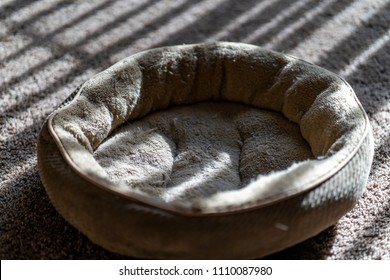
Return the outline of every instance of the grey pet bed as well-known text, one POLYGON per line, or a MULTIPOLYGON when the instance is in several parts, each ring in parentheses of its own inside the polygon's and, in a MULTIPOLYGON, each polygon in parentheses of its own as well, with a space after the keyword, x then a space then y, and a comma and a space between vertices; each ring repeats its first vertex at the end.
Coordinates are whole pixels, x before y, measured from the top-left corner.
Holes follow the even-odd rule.
POLYGON ((250 45, 235 43, 207 43, 153 49, 136 54, 121 61, 87 81, 69 97, 63 105, 49 116, 41 131, 38 143, 38 158, 40 175, 52 203, 65 219, 98 244, 109 250, 134 257, 149 258, 258 258, 293 245, 317 234, 334 223, 354 206, 364 190, 373 156, 373 143, 371 130, 366 114, 351 88, 342 78, 321 68, 296 58, 250 45))

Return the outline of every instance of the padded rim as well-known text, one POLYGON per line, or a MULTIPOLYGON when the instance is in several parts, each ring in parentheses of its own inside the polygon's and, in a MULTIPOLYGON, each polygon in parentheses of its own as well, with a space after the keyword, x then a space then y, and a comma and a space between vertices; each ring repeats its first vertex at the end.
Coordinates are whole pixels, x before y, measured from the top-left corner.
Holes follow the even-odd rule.
MULTIPOLYGON (((366 138, 369 137, 370 129, 367 116, 366 119, 364 133, 361 138, 358 145, 354 149, 345 159, 321 177, 316 177, 308 184, 302 187, 302 190, 298 193, 285 193, 284 197, 278 197, 272 200, 251 206, 247 206, 239 209, 226 209, 222 212, 218 211, 213 211, 207 212, 192 208, 180 207, 180 205, 171 205, 138 193, 132 193, 119 191, 112 186, 111 182, 99 180, 86 174, 70 157, 60 139, 53 128, 52 121, 55 114, 52 114, 48 119, 48 129, 51 136, 54 140, 61 154, 65 161, 77 175, 95 186, 113 194, 123 196, 130 200, 140 202, 169 211, 188 216, 195 216, 226 215, 248 211, 274 204, 279 203, 300 193, 308 191, 319 186, 324 182, 333 176, 347 165, 356 154, 358 152, 366 138)), ((80 86, 73 97, 65 106, 72 102, 82 91, 83 86, 80 86)), ((360 106, 360 102, 356 100, 360 106)))
MULTIPOLYGON (((318 233, 335 222, 355 205, 362 193, 366 184, 373 156, 373 142, 371 129, 365 112, 348 84, 334 74, 335 79, 339 79, 347 86, 363 115, 362 121, 363 129, 358 142, 343 160, 324 176, 315 180, 299 191, 261 203, 244 207, 202 212, 175 205, 169 205, 136 193, 120 192, 114 189, 109 182, 96 180, 77 167, 67 153, 52 124, 56 111, 48 118, 41 131, 38 142, 38 164, 40 176, 53 205, 68 221, 83 232, 93 241, 112 251, 133 256, 148 258, 254 258, 263 256, 300 242, 318 233), (230 250, 226 252, 226 244, 229 244, 230 250)), ((221 45, 234 47, 239 44, 223 43, 215 43, 186 46, 200 48, 210 46, 217 47, 221 45)), ((76 91, 60 109, 67 107, 82 93, 84 85, 76 91)), ((152 51, 173 51, 175 47, 156 49, 152 51)), ((147 51, 134 56, 141 57, 147 51)))

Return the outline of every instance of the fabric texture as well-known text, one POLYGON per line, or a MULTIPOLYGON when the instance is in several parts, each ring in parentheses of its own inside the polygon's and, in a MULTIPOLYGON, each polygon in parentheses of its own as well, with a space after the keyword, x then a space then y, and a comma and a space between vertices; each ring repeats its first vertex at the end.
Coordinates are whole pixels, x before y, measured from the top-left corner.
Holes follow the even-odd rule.
POLYGON ((278 170, 282 170, 297 162, 313 158, 310 147, 301 135, 298 126, 277 113, 233 103, 213 102, 176 107, 155 113, 141 120, 121 127, 94 151, 94 156, 98 162, 107 172, 114 182, 121 182, 130 188, 135 188, 161 198, 166 202, 181 201, 189 201, 198 197, 208 197, 220 191, 241 189, 261 174, 265 175, 278 170))
POLYGON ((297 56, 338 73, 351 84, 369 116, 373 128, 375 143, 375 156, 366 191, 354 209, 346 215, 334 226, 307 241, 269 257, 288 259, 388 259, 390 250, 389 181, 389 111, 388 76, 390 63, 388 43, 389 1, 307 1, 201 1, 196 4, 192 1, 108 1, 102 0, 87 2, 51 1, 35 1, 6 1, 0 4, 0 74, 1 108, 0 123, 1 127, 0 144, 0 255, 2 259, 46 258, 83 259, 125 258, 125 256, 109 252, 96 245, 70 225, 55 211, 44 190, 38 174, 36 155, 36 144, 39 131, 45 119, 77 86, 117 61, 137 52, 159 46, 220 40, 251 43, 297 56))

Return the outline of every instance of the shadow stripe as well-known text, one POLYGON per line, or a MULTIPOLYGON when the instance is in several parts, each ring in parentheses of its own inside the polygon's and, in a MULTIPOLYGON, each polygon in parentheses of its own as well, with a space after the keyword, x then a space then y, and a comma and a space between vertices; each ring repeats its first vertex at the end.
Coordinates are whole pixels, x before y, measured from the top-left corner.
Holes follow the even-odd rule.
POLYGON ((30 0, 32 1, 24 0, 16 0, 2 7, 0 7, 0 20, 4 19, 10 15, 11 13, 15 11, 23 8, 33 3, 39 1, 37 0, 30 0))
MULTIPOLYGON (((69 85, 75 78, 86 70, 95 66, 97 66, 104 69, 111 65, 109 59, 109 55, 127 47, 137 38, 140 38, 144 33, 144 29, 141 29, 130 36, 115 43, 114 46, 109 46, 95 54, 91 54, 78 50, 73 50, 76 47, 72 46, 72 50, 63 47, 60 45, 55 46, 60 49, 62 54, 61 57, 57 57, 56 59, 60 59, 66 55, 71 55, 76 58, 80 59, 80 63, 73 68, 68 69, 69 73, 59 78, 53 83, 47 84, 46 87, 38 91, 33 92, 27 96, 20 98, 19 102, 14 104, 0 112, 5 119, 12 112, 25 110, 37 102, 45 98, 44 92, 48 91, 51 88, 53 88, 52 92, 66 81, 69 85)), ((169 11, 169 12, 158 17, 153 21, 148 24, 161 25, 165 22, 169 21, 175 14, 179 14, 183 12, 193 5, 194 1, 187 1, 175 8, 169 11)), ((31 75, 37 71, 42 69, 53 61, 52 59, 35 67, 29 71, 26 75, 31 75)), ((3 91, 8 88, 4 85, 0 90, 3 91)), ((83 45, 81 41, 78 45, 83 45)))
POLYGON ((28 49, 46 44, 46 42, 44 41, 50 40, 56 35, 64 30, 77 24, 83 20, 87 17, 93 16, 98 10, 103 9, 112 4, 112 2, 108 0, 108 1, 102 3, 91 10, 87 12, 80 15, 79 17, 57 29, 43 36, 37 36, 33 34, 28 34, 30 37, 34 37, 36 39, 34 41, 28 44, 14 53, 7 56, 2 59, 3 62, 6 61, 15 59, 19 57, 22 53, 27 51, 28 49))
MULTIPOLYGON (((34 17, 30 18, 30 19, 19 22, 11 26, 9 30, 7 32, 4 37, 5 37, 10 34, 8 33, 13 33, 22 30, 24 31, 24 27, 28 26, 41 17, 45 16, 60 8, 68 6, 72 4, 72 2, 65 0, 59 2, 55 5, 49 8, 43 10, 34 15, 34 17)), ((26 35, 30 36, 32 35, 28 33, 26 35)), ((0 39, 2 39, 1 36, 0 39)))

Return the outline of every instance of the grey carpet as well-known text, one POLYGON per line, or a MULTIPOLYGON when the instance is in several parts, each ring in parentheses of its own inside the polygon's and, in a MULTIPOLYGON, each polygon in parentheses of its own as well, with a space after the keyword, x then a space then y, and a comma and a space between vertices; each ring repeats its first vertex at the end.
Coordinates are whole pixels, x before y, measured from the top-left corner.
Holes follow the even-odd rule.
POLYGON ((36 142, 40 127, 46 116, 82 82, 120 59, 139 51, 158 46, 220 40, 251 43, 298 56, 342 75, 352 86, 370 117, 375 139, 375 157, 366 191, 356 207, 333 226, 317 236, 286 250, 267 257, 271 259, 390 259, 390 83, 390 0, 384 0, 317 0, 247 0, 243 1, 215 0, 194 1, 184 0, 69 1, 65 0, 1 0, 0 5, 0 182, 0 259, 121 259, 126 257, 109 252, 94 244, 62 219, 49 202, 37 172, 36 142))

